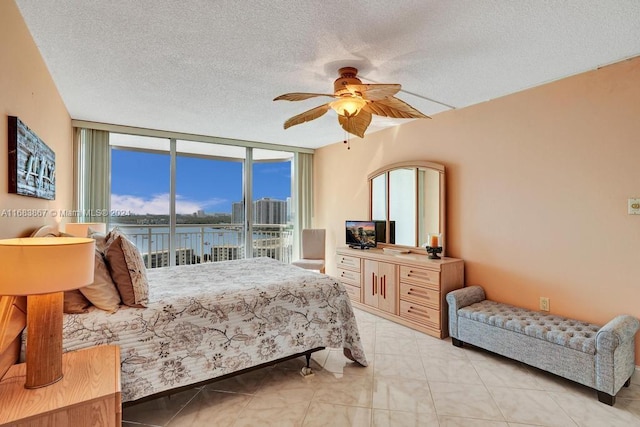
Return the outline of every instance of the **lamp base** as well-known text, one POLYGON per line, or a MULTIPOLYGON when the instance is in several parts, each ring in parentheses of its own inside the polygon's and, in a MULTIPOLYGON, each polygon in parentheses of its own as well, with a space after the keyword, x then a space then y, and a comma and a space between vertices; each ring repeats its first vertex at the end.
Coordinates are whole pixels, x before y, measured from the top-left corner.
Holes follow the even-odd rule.
POLYGON ((26 355, 26 379, 25 388, 30 389, 45 387, 62 379, 63 375, 62 368, 62 337, 64 292, 57 292, 48 294, 36 295, 28 295, 27 300, 27 332, 26 355))

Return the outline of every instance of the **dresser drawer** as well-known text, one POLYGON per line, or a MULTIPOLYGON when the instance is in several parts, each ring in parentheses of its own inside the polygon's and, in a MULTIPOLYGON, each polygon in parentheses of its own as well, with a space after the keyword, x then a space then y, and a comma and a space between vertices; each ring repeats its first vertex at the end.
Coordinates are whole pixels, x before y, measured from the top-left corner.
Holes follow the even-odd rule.
POLYGON ((359 302, 361 301, 361 291, 359 287, 352 286, 347 283, 343 283, 345 290, 346 290, 349 297, 352 301, 359 302))
POLYGON ((400 299, 413 302, 433 308, 438 309, 440 305, 440 293, 436 290, 422 286, 405 282, 401 282, 400 289, 400 299))
POLYGON ((418 323, 420 323, 440 330, 440 311, 415 303, 401 300, 400 303, 400 316, 418 323))
POLYGON ((360 258, 346 255, 337 255, 337 267, 340 268, 349 270, 357 272, 361 272, 361 268, 360 264, 361 260, 360 258))
POLYGON ((361 273, 349 270, 345 270, 341 268, 338 268, 338 277, 340 281, 346 284, 349 284, 356 287, 361 287, 361 273))
POLYGON ((400 271, 400 280, 425 285, 433 289, 439 289, 440 283, 440 273, 437 271, 408 266, 401 266, 400 271))

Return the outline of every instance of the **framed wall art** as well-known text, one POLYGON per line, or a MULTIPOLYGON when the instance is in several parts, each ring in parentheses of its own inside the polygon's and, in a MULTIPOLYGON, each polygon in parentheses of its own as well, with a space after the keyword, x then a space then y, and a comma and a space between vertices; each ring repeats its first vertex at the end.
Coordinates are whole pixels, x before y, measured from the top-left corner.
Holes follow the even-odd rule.
POLYGON ((55 200, 55 153, 31 130, 17 117, 8 116, 8 184, 10 193, 51 200, 55 200))

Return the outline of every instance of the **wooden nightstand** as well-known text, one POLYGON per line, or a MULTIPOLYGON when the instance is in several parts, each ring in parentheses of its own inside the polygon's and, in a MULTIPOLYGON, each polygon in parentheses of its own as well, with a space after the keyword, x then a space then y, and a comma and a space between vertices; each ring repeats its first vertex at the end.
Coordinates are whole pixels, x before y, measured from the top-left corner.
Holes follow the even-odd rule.
POLYGON ((70 426, 120 426, 122 418, 120 378, 120 355, 118 346, 99 346, 63 354, 63 378, 59 382, 43 388, 31 389, 24 389, 26 364, 18 364, 11 367, 0 383, 0 426, 49 426, 53 427, 70 426))

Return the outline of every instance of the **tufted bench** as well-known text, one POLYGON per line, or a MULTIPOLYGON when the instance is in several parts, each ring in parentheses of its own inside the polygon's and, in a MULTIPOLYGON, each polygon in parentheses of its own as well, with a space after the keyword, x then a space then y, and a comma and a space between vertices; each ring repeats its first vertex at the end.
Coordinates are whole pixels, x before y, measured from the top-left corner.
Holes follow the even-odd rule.
POLYGON ((465 342, 547 371, 595 389, 601 402, 611 405, 615 404, 615 396, 622 386, 628 386, 635 367, 634 338, 640 326, 638 319, 628 315, 619 315, 602 327, 597 325, 487 300, 483 289, 477 285, 451 291, 446 297, 449 307, 449 333, 455 346, 461 347, 465 342))

